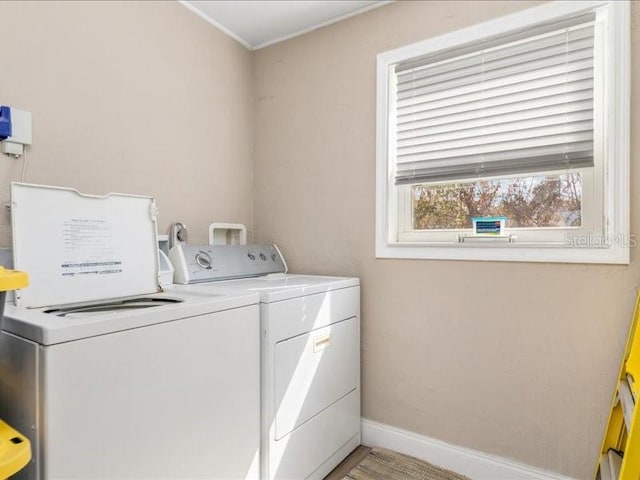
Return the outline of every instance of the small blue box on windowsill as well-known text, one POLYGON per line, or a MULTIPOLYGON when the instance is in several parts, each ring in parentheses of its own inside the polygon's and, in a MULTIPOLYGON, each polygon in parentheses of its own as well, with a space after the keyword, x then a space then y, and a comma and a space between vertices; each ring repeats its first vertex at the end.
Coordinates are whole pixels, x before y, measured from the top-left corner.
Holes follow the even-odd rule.
POLYGON ((497 216, 493 217, 472 217, 472 222, 474 234, 478 236, 502 236, 505 234, 505 230, 507 218, 503 216, 497 216))
POLYGON ((4 140, 7 138, 12 136, 11 111, 9 106, 0 106, 0 141, 4 140))

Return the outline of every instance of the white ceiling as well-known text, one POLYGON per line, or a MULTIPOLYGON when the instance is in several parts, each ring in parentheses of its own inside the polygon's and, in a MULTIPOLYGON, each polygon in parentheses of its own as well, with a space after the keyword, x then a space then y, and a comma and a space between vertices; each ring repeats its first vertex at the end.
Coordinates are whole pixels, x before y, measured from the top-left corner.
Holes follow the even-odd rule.
POLYGON ((225 1, 215 0, 179 0, 183 5, 237 40, 252 51, 287 39, 385 4, 390 1, 360 1, 336 0, 332 1, 286 0, 277 1, 263 0, 252 1, 248 0, 225 1))

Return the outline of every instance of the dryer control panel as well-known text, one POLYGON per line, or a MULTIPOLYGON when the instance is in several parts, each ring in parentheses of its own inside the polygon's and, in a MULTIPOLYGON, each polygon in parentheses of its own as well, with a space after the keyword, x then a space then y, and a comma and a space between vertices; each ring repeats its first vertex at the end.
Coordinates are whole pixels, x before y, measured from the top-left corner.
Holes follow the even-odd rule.
POLYGON ((174 267, 174 282, 180 284, 187 284, 252 277, 266 275, 272 273, 286 273, 286 264, 279 250, 276 245, 269 245, 176 245, 169 251, 169 257, 174 267))

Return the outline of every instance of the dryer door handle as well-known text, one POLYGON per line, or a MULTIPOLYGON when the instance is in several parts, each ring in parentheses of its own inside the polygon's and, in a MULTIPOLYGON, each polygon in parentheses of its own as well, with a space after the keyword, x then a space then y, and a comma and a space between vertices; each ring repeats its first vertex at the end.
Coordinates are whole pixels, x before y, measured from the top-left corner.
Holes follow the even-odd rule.
POLYGON ((323 350, 331 344, 331 336, 330 334, 314 339, 313 344, 313 349, 314 353, 316 353, 323 350))

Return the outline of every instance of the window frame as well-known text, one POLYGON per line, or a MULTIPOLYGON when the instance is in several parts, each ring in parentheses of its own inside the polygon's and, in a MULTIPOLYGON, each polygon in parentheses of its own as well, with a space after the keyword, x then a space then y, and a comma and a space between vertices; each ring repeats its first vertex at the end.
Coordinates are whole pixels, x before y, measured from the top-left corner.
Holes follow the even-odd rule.
POLYGON ((376 225, 376 258, 406 258, 515 261, 629 264, 629 247, 636 242, 629 234, 629 147, 630 125, 630 6, 628 1, 583 1, 579 2, 552 2, 380 54, 377 59, 376 225), (601 161, 595 161, 592 198, 601 195, 601 215, 596 207, 591 231, 585 227, 567 229, 564 242, 473 242, 429 241, 428 235, 423 238, 414 231, 409 234, 400 231, 400 227, 407 222, 406 194, 403 198, 399 192, 411 186, 395 186, 394 182, 392 157, 395 147, 389 133, 392 111, 389 101, 394 82, 389 73, 395 64, 459 45, 480 41, 490 36, 525 30, 529 27, 587 13, 598 9, 598 16, 605 39, 605 50, 596 56, 601 57, 603 93, 602 98, 594 98, 594 118, 604 119, 600 128, 594 124, 594 148, 601 161), (577 242, 569 242, 568 238, 575 238, 577 242))

